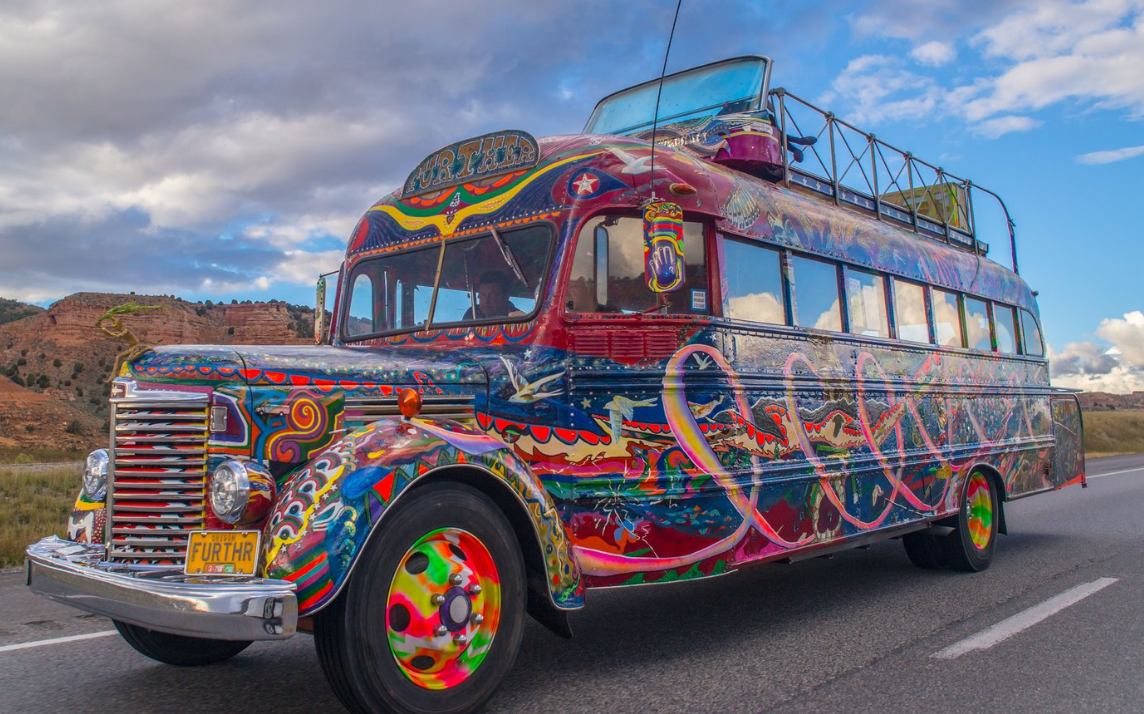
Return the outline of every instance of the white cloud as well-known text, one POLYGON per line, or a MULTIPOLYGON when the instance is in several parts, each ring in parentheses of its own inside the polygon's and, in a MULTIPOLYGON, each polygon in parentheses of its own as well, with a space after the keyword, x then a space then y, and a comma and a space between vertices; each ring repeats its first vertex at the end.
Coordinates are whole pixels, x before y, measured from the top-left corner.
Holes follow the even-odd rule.
POLYGON ((979 23, 969 43, 999 70, 943 88, 932 78, 905 69, 901 63, 883 55, 867 56, 850 63, 835 81, 834 92, 851 103, 846 112, 866 121, 922 118, 933 114, 964 118, 979 137, 995 138, 1014 131, 1026 131, 1036 126, 1037 119, 1017 115, 1070 101, 1084 104, 1082 108, 1126 109, 1134 119, 1144 117, 1144 15, 1144 0, 1023 0, 982 8, 979 4, 938 1, 935 5, 919 0, 881 0, 874 9, 852 21, 857 31, 913 40, 916 44, 911 54, 919 63, 938 66, 953 59, 952 39, 979 23), (933 21, 937 17, 951 17, 951 27, 943 33, 933 21))
POLYGON ((1144 154, 1144 145, 1139 146, 1127 147, 1118 149, 1092 152, 1081 155, 1076 158, 1078 163, 1087 164, 1104 164, 1116 162, 1132 158, 1144 154))
POLYGON ((973 125, 972 129, 975 134, 990 139, 995 139, 1008 133, 1029 131, 1042 125, 1042 121, 1023 116, 1008 115, 986 120, 973 125))
POLYGON ((1069 343, 1060 353, 1049 348, 1049 357, 1052 370, 1053 383, 1057 386, 1094 391, 1125 393, 1144 390, 1144 312, 1132 311, 1119 318, 1103 319, 1095 332, 1099 337, 1111 343, 1112 347, 1103 347, 1090 342, 1069 343))
POLYGON ((1125 314, 1122 319, 1115 318, 1102 320, 1096 332, 1098 336, 1112 343, 1120 354, 1120 361, 1136 368, 1144 369, 1144 312, 1137 310, 1125 314))
POLYGON ((1125 367, 1117 367, 1107 374, 1098 375, 1076 374, 1054 376, 1052 381, 1054 386, 1080 390, 1125 394, 1144 390, 1144 374, 1125 367))
POLYGON ((831 99, 838 97, 850 105, 849 118, 856 122, 876 123, 881 121, 920 118, 932 114, 939 105, 941 91, 933 79, 915 73, 905 68, 905 63, 899 58, 883 55, 864 55, 851 60, 839 76, 831 83, 831 99))
POLYGON ((910 55, 921 64, 938 67, 947 64, 956 58, 956 51, 952 45, 948 43, 934 40, 916 46, 911 50, 910 55))

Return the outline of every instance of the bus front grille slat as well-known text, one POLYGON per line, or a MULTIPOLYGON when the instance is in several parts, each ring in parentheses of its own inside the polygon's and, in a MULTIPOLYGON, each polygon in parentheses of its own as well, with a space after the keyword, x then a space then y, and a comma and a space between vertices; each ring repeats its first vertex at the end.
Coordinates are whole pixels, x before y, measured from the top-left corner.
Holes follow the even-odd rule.
POLYGON ((112 561, 149 563, 162 562, 180 563, 185 560, 189 533, 204 528, 207 489, 206 455, 209 426, 209 404, 206 398, 191 400, 139 392, 136 399, 113 401, 111 432, 112 440, 107 529, 108 557, 112 561))

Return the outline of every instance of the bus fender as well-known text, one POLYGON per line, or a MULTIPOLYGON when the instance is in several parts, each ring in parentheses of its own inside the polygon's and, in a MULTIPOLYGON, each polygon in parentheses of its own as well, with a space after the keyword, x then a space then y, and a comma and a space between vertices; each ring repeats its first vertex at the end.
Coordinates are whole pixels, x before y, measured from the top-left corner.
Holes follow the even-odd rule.
MULTIPOLYGON (((506 443, 451 422, 423 419, 386 418, 345 435, 290 475, 263 531, 265 577, 294 581, 301 616, 313 615, 331 602, 348 580, 357 558, 374 530, 383 526, 385 510, 414 485, 447 474, 479 474, 507 486, 530 522, 542 563, 548 599, 556 612, 583 607, 583 585, 567 533, 544 486, 506 443)), ((523 552, 531 550, 522 542, 523 552)))

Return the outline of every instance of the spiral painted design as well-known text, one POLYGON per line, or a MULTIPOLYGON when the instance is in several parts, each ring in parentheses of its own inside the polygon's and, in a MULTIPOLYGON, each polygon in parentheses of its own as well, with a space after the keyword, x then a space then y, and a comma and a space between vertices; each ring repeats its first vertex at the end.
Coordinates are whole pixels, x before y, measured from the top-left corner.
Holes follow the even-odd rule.
POLYGON ((292 396, 286 418, 286 425, 267 440, 267 451, 272 460, 291 462, 301 461, 316 447, 318 442, 326 435, 330 416, 317 398, 305 392, 292 396))

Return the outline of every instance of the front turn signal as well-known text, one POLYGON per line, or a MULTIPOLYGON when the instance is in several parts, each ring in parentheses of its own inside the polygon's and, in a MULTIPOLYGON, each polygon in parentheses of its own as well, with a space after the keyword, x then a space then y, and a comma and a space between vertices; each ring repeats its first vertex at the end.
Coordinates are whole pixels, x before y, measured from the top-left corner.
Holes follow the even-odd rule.
POLYGON ((406 420, 410 419, 416 416, 420 413, 422 406, 422 398, 419 392, 411 388, 407 388, 402 391, 399 398, 399 408, 401 413, 406 420))

